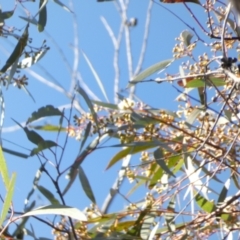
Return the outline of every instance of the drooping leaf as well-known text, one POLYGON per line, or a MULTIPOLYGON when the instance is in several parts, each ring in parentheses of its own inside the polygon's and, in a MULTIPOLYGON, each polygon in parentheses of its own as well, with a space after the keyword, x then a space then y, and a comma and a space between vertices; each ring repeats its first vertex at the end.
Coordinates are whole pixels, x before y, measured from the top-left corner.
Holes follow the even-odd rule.
POLYGON ((28 119, 26 124, 27 124, 34 121, 44 117, 53 116, 61 116, 62 114, 62 112, 58 109, 54 107, 51 105, 47 105, 47 106, 39 108, 37 111, 33 112, 31 117, 29 118, 28 119))
POLYGON ((167 208, 168 212, 165 213, 165 217, 167 225, 168 228, 170 232, 174 232, 176 229, 174 218, 175 218, 175 214, 174 211, 175 213, 176 201, 175 196, 173 196, 170 200, 170 201, 167 208))
POLYGON ((88 198, 92 201, 92 203, 96 204, 96 202, 94 194, 91 188, 91 186, 87 177, 82 167, 80 165, 79 167, 79 178, 83 189, 88 198))
POLYGON ((0 172, 5 186, 6 190, 9 185, 9 181, 10 181, 8 173, 8 170, 5 158, 4 157, 1 146, 0 147, 0 172))
POLYGON ((84 213, 79 210, 78 209, 62 205, 56 204, 52 205, 50 205, 38 208, 28 212, 22 215, 21 217, 33 216, 38 215, 46 215, 50 214, 67 216, 74 219, 81 221, 87 221, 87 219, 84 213))
POLYGON ((8 186, 6 188, 7 191, 6 196, 4 200, 4 201, 1 213, 0 222, 0 226, 2 226, 2 224, 4 221, 8 213, 9 209, 10 208, 13 196, 15 184, 16 178, 16 173, 13 173, 11 178, 9 182, 8 181, 8 186))
POLYGON ((43 164, 37 171, 33 180, 32 188, 28 194, 25 200, 24 205, 24 211, 26 212, 30 210, 33 210, 31 209, 33 208, 29 209, 28 204, 30 200, 30 198, 33 194, 37 188, 39 182, 42 175, 43 170, 45 167, 43 164))
POLYGON ((70 172, 68 173, 67 178, 68 180, 69 178, 69 181, 67 185, 64 189, 62 193, 63 197, 65 195, 70 188, 74 182, 78 174, 78 169, 76 168, 72 168, 70 172))
POLYGON ((44 139, 36 132, 32 130, 30 130, 26 127, 23 128, 26 134, 29 141, 37 145, 42 142, 44 142, 44 139))
POLYGON ((176 177, 169 168, 165 162, 163 152, 161 148, 157 148, 154 152, 153 154, 156 161, 159 165, 165 172, 171 176, 176 177))
POLYGON ((1 73, 5 73, 8 69, 21 55, 24 49, 27 44, 28 38, 28 30, 29 24, 27 24, 27 25, 21 37, 20 37, 18 42, 12 53, 8 59, 5 64, 0 71, 1 73))
POLYGON ((98 126, 98 122, 97 115, 94 109, 91 101, 88 96, 84 90, 84 89, 79 86, 76 86, 76 91, 83 97, 87 104, 90 110, 93 117, 94 121, 96 125, 97 126, 98 126))
POLYGON ((38 143, 38 147, 33 149, 30 154, 30 156, 32 156, 39 153, 40 152, 46 149, 51 149, 49 148, 59 146, 56 143, 50 140, 45 140, 43 141, 42 141, 38 143))
POLYGON ((59 202, 52 193, 52 192, 49 191, 49 190, 42 186, 37 186, 38 190, 49 200, 52 205, 60 204, 59 202))
POLYGON ((56 4, 60 5, 63 9, 69 12, 72 12, 68 7, 58 0, 53 0, 56 4))
POLYGON ((33 24, 34 25, 38 25, 38 21, 34 18, 28 18, 20 16, 18 17, 28 22, 29 23, 33 24))
POLYGON ((154 73, 158 71, 164 70, 166 68, 173 62, 173 59, 168 59, 170 60, 165 60, 155 64, 151 66, 145 70, 141 72, 141 73, 134 77, 133 78, 130 82, 128 86, 129 87, 136 83, 145 79, 154 73))
POLYGON ((98 74, 94 68, 91 62, 85 53, 82 51, 83 56, 85 59, 91 71, 94 76, 95 80, 96 80, 99 87, 101 91, 107 102, 109 102, 109 100, 106 93, 103 82, 101 80, 98 74))
POLYGON ((10 154, 16 156, 23 158, 28 158, 29 156, 29 155, 15 151, 14 151, 10 149, 4 148, 3 146, 2 151, 10 154))
POLYGON ((183 41, 185 46, 187 47, 191 44, 191 40, 193 36, 194 35, 190 32, 186 30, 184 30, 181 34, 180 36, 183 41))
POLYGON ((39 5, 39 12, 38 27, 39 32, 42 32, 44 29, 46 25, 47 21, 47 10, 46 5, 48 1, 49 0, 40 0, 39 5))
POLYGON ((90 133, 92 124, 90 121, 87 125, 86 129, 85 130, 84 136, 81 143, 80 152, 81 152, 84 145, 90 133))

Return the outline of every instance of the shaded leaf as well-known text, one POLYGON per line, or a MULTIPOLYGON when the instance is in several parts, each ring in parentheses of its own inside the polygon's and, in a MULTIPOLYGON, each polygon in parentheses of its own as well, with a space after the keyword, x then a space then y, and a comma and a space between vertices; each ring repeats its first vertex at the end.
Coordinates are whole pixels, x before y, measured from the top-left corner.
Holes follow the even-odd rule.
POLYGON ((49 191, 49 190, 42 186, 37 186, 38 190, 50 201, 52 205, 60 204, 59 202, 52 193, 52 192, 49 191))
POLYGON ((81 143, 80 152, 81 152, 84 145, 90 133, 92 124, 90 120, 90 123, 89 121, 85 130, 84 136, 81 143))
POLYGON ((41 151, 46 150, 44 149, 48 149, 52 147, 58 146, 56 143, 50 140, 45 140, 47 141, 40 141, 42 142, 38 143, 38 147, 33 149, 30 154, 30 156, 32 156, 40 152, 41 151))
POLYGON ((96 204, 96 202, 94 194, 92 190, 89 182, 87 177, 84 172, 84 171, 80 165, 79 168, 79 178, 83 189, 88 198, 92 201, 92 203, 96 204))
POLYGON ((165 172, 171 176, 176 177, 169 168, 166 164, 164 158, 163 152, 161 148, 157 148, 154 152, 153 154, 156 161, 159 165, 165 172))
POLYGON ((39 5, 39 12, 38 27, 39 32, 42 32, 44 29, 46 25, 47 21, 47 10, 46 5, 48 1, 49 0, 40 0, 39 5))
MULTIPOLYGON (((2 150, 2 151, 10 154, 16 156, 23 158, 28 158, 29 156, 29 155, 15 151, 8 149, 3 147, 2 150)), ((1 163, 0 164, 2 167, 1 163)))
POLYGON ((28 23, 24 31, 15 48, 12 53, 8 59, 5 64, 0 71, 1 73, 5 73, 8 69, 21 55, 24 49, 27 44, 28 36, 28 29, 29 25, 28 23))
POLYGON ((31 216, 47 214, 61 215, 70 217, 77 220, 83 221, 87 221, 87 219, 84 213, 83 213, 79 210, 75 208, 70 207, 57 204, 53 204, 55 205, 50 205, 38 208, 34 210, 28 212, 22 215, 21 217, 31 216))
POLYGON ((186 30, 185 30, 181 33, 180 37, 181 37, 183 41, 185 46, 187 47, 191 44, 191 40, 193 36, 194 35, 190 32, 186 30))
POLYGON ((92 103, 88 96, 84 90, 84 89, 79 86, 76 86, 76 90, 81 96, 82 94, 82 96, 86 102, 90 110, 94 120, 95 123, 98 127, 98 122, 97 115, 94 110, 92 103))
POLYGON ((0 13, 0 19, 3 19, 4 20, 9 18, 13 16, 14 10, 10 11, 5 11, 0 13))
POLYGON ((15 183, 16 179, 16 175, 17 174, 13 173, 11 178, 9 182, 8 181, 8 186, 6 186, 7 193, 5 198, 4 201, 1 213, 0 222, 0 226, 2 226, 2 224, 4 221, 8 213, 9 208, 10 208, 13 196, 15 183))
POLYGON ((133 84, 137 84, 136 83, 143 80, 147 77, 148 77, 154 73, 158 71, 163 70, 169 66, 173 61, 173 59, 168 59, 170 60, 165 60, 155 64, 151 66, 145 70, 143 71, 138 75, 134 77, 133 78, 130 82, 128 87, 129 87, 133 84))
POLYGON ((37 111, 33 112, 31 117, 29 118, 28 119, 26 124, 27 124, 34 121, 44 117, 53 116, 61 116, 62 114, 62 112, 58 109, 54 107, 51 105, 47 105, 47 106, 39 108, 37 111))

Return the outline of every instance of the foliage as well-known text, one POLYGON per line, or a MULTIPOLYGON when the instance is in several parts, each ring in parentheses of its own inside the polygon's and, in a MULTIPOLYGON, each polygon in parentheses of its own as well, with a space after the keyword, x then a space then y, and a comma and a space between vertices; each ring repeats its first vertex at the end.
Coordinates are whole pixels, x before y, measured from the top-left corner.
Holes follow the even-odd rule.
MULTIPOLYGON (((234 12, 230 14, 230 7, 218 1, 161 1, 149 1, 145 29, 147 38, 152 6, 158 9, 168 3, 181 3, 185 7, 198 29, 185 22, 182 17, 172 12, 172 16, 182 22, 188 29, 181 32, 172 50, 173 54, 172 59, 161 60, 157 63, 141 71, 146 50, 146 42, 143 43, 140 59, 135 72, 133 71, 130 29, 137 26, 137 20, 128 20, 127 13, 129 1, 113 1, 120 10, 121 24, 118 39, 114 34, 106 19, 101 19, 113 42, 116 59, 125 33, 126 39, 126 53, 130 80, 126 90, 120 93, 118 86, 119 76, 119 66, 115 64, 115 93, 117 97, 110 104, 105 88, 87 55, 82 53, 99 86, 106 101, 96 101, 91 98, 83 86, 76 84, 75 94, 71 95, 71 108, 69 112, 61 111, 50 103, 31 113, 24 126, 17 119, 13 120, 23 131, 29 141, 35 145, 27 156, 12 149, 1 148, 0 155, 1 166, 0 171, 6 191, 0 218, 2 239, 9 237, 23 239, 25 234, 35 238, 34 231, 30 230, 27 224, 33 218, 50 227, 56 239, 204 239, 221 235, 221 239, 237 236, 240 224, 239 219, 239 199, 240 195, 239 174, 239 124, 240 120, 239 109, 239 88, 240 66, 231 49, 239 51, 239 30, 234 12), (102 207, 98 206, 97 198, 82 164, 91 154, 103 148, 117 148, 105 169, 109 171, 114 166, 119 166, 118 175, 102 207), (33 187, 27 197, 24 212, 16 212, 12 199, 16 177, 16 172, 9 177, 6 161, 1 150, 19 157, 38 157, 40 165, 33 182, 33 187), (138 99, 135 93, 136 86, 150 83, 171 85, 180 94, 175 98, 180 102, 177 110, 154 108, 138 99), (83 190, 92 204, 83 211, 68 205, 65 198, 78 176, 83 190), (74 162, 64 162, 64 155, 69 137, 73 137, 80 142, 80 150, 74 162), (117 195, 129 204, 119 211, 110 211, 110 207, 117 195), (36 189, 49 201, 51 205, 38 207, 37 199, 31 200, 36 189), (193 2, 206 12, 207 26, 192 10, 193 2), (54 186, 55 192, 40 184, 43 172, 54 186), (59 123, 36 125, 40 118, 57 118, 59 123), (131 191, 122 193, 121 188, 125 178, 131 183, 131 191), (50 132, 55 137, 55 141, 44 138, 39 130, 50 132), (79 98, 86 103, 85 110, 80 110, 79 98), (60 134, 66 134, 63 143, 58 141, 60 134), (67 173, 68 181, 63 187, 62 180, 67 173), (164 72, 165 76, 154 77, 156 72, 164 72), (140 201, 133 201, 129 198, 135 194, 140 201), (42 214, 54 216, 51 220, 41 216, 42 214), (176 65, 180 68, 176 74, 172 72, 176 65), (46 151, 50 152, 52 161, 46 156, 46 151), (11 232, 6 230, 14 225, 15 229, 11 232), (201 55, 196 54, 200 47, 201 55), (181 65, 176 61, 182 59, 181 65)), ((40 33, 44 31, 49 21, 47 0, 41 0, 37 3, 40 10, 32 17, 20 17, 26 25, 21 35, 13 34, 5 24, 14 15, 14 11, 1 11, 1 36, 17 39, 17 43, 1 69, 1 82, 8 87, 14 85, 27 90, 27 75, 20 73, 35 64, 50 50, 45 41, 39 48, 32 47, 29 28, 35 25, 40 33)), ((75 14, 68 7, 59 1, 53 1, 71 14, 75 14)), ((3 95, 1 91, 2 112, 1 117, 1 128, 3 127, 4 109, 3 95)), ((114 4, 109 1, 100 4, 114 4)), ((171 9, 173 5, 169 4, 167 10, 171 9)), ((16 4, 25 4, 19 0, 16 4)))

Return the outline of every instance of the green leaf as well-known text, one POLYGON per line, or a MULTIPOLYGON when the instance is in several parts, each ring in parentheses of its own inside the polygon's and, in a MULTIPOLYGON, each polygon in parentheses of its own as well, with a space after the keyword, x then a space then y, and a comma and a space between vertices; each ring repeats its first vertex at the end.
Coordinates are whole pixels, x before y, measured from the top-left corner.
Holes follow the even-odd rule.
POLYGON ((193 36, 194 35, 190 32, 186 30, 184 30, 181 34, 180 36, 183 40, 184 45, 187 47, 191 44, 191 40, 193 36))
POLYGON ((94 194, 92 190, 89 182, 87 177, 84 172, 84 171, 80 165, 79 168, 79 178, 83 189, 85 193, 92 202, 92 203, 96 204, 96 202, 94 194))
POLYGON ((138 142, 134 144, 132 144, 132 146, 126 148, 119 152, 111 159, 106 168, 107 169, 108 169, 120 160, 125 157, 129 154, 133 155, 133 154, 158 146, 159 143, 157 143, 153 141, 149 142, 143 142, 141 145, 141 142, 138 142))
POLYGON ((157 148, 154 152, 153 154, 155 159, 157 163, 165 172, 171 176, 176 177, 169 168, 165 162, 164 157, 164 156, 163 152, 161 148, 157 148))
POLYGON ((44 29, 46 25, 47 21, 47 10, 46 5, 48 1, 49 0, 40 0, 39 5, 39 12, 38 27, 39 32, 42 32, 44 29))
POLYGON ((137 84, 136 83, 145 79, 154 73, 158 71, 163 70, 169 66, 173 61, 173 59, 168 59, 170 60, 165 60, 155 64, 145 70, 138 75, 133 78, 130 82, 128 87, 132 86, 133 84, 137 84))
POLYGON ((23 128, 26 134, 29 141, 37 145, 42 142, 44 142, 44 139, 36 132, 32 130, 28 130, 28 129, 29 128, 25 127, 23 128))
POLYGON ((51 105, 47 105, 47 106, 39 108, 37 111, 33 112, 30 118, 29 117, 27 121, 26 125, 27 124, 34 121, 44 117, 55 116, 61 116, 62 114, 62 112, 58 109, 54 107, 51 105))
POLYGON ((17 174, 13 173, 11 178, 7 187, 7 193, 5 198, 4 201, 1 214, 0 221, 0 225, 1 227, 8 213, 9 208, 10 208, 13 196, 15 183, 16 179, 16 175, 17 174))
POLYGON ((92 103, 97 104, 95 105, 101 106, 105 108, 113 109, 114 110, 118 110, 118 105, 109 103, 102 102, 98 101, 92 100, 92 103))
POLYGON ((85 130, 84 136, 81 143, 80 152, 81 152, 84 145, 90 133, 92 124, 90 121, 87 125, 86 129, 85 130))
POLYGON ((9 185, 9 181, 10 181, 9 177, 8 172, 6 161, 3 154, 1 146, 0 147, 0 167, 1 165, 0 170, 1 175, 5 186, 6 190, 9 185))
POLYGON ((59 202, 49 190, 42 186, 37 186, 38 190, 50 201, 52 205, 60 204, 59 202))
POLYGON ((215 206, 214 202, 210 201, 209 201, 201 195, 195 191, 194 190, 195 199, 199 207, 206 212, 209 213, 213 212, 215 210, 215 206))
POLYGON ((28 38, 28 29, 29 25, 28 23, 26 27, 21 37, 20 37, 18 42, 15 48, 12 53, 8 59, 5 64, 0 71, 1 73, 5 73, 8 69, 21 55, 24 49, 27 44, 28 38))
POLYGON ((43 141, 39 143, 37 148, 35 148, 31 151, 30 156, 32 156, 39 153, 40 152, 46 149, 50 149, 49 148, 58 146, 56 143, 50 140, 47 140, 43 141))
POLYGON ((81 221, 87 221, 87 219, 84 213, 83 213, 79 210, 75 208, 70 207, 57 204, 53 204, 55 205, 50 205, 38 208, 34 210, 28 212, 22 215, 21 217, 33 216, 40 215, 48 215, 50 214, 67 216, 74 219, 81 221))
POLYGON ((14 10, 10 11, 8 11, 2 12, 0 14, 0 19, 3 19, 4 20, 9 18, 13 16, 14 10))
POLYGON ((8 149, 3 147, 2 150, 2 151, 10 154, 16 156, 23 158, 28 158, 29 156, 29 155, 15 151, 8 149))
POLYGON ((45 125, 36 125, 38 126, 33 125, 29 125, 29 128, 32 128, 38 130, 53 132, 60 132, 58 131, 66 132, 67 129, 62 127, 60 129, 59 126, 47 124, 45 125))
POLYGON ((95 123, 98 127, 98 122, 97 115, 94 110, 92 103, 88 96, 84 90, 84 89, 79 86, 78 87, 77 85, 76 90, 81 96, 82 94, 82 96, 86 102, 90 110, 94 120, 95 123))
POLYGON ((205 87, 205 85, 210 86, 212 85, 211 82, 216 86, 222 86, 226 85, 226 81, 222 78, 224 77, 211 77, 209 78, 210 82, 205 80, 206 79, 200 78, 194 79, 188 82, 187 82, 185 87, 188 88, 194 88, 205 87))

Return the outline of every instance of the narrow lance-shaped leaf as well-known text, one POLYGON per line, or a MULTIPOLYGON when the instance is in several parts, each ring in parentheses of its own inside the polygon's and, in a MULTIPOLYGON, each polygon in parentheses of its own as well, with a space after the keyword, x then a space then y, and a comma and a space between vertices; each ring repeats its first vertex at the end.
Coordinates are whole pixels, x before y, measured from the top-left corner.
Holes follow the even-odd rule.
POLYGON ((74 219, 82 221, 86 221, 87 219, 84 213, 83 213, 79 210, 78 209, 67 206, 60 205, 58 204, 53 204, 55 205, 51 205, 43 207, 38 208, 34 210, 28 212, 22 215, 21 217, 32 216, 50 214, 59 215, 68 216, 74 219))
POLYGON ((164 158, 163 153, 161 148, 159 148, 155 150, 153 154, 154 154, 154 157, 156 161, 165 172, 170 175, 174 177, 176 177, 169 168, 166 164, 163 158, 164 158))
POLYGON ((97 115, 94 109, 91 101, 88 96, 84 90, 84 89, 79 86, 76 86, 76 91, 83 97, 87 104, 90 109, 92 115, 95 123, 96 125, 97 126, 98 126, 98 122, 97 115))
POLYGON ((145 79, 154 73, 158 71, 164 70, 166 68, 173 62, 173 59, 168 59, 170 60, 165 60, 155 64, 151 66, 145 70, 143 71, 138 75, 133 78, 130 82, 128 87, 132 86, 132 84, 136 84, 136 83, 145 79))
POLYGON ((92 201, 92 203, 96 204, 96 202, 94 194, 91 188, 91 186, 87 177, 82 167, 80 165, 79 167, 79 178, 83 189, 88 198, 92 201))
POLYGON ((11 150, 12 149, 4 148, 3 146, 2 151, 12 155, 17 156, 23 158, 28 158, 29 156, 29 155, 19 152, 11 150))
POLYGON ((4 184, 6 188, 7 189, 10 180, 8 174, 8 170, 6 162, 2 151, 2 148, 0 147, 0 172, 3 179, 4 184))
POLYGON ((39 13, 38 28, 39 32, 42 32, 44 29, 46 25, 47 21, 47 10, 46 5, 48 1, 49 0, 40 0, 39 5, 39 13))
POLYGON ((50 149, 48 148, 59 146, 56 143, 50 140, 45 140, 41 141, 39 144, 38 142, 38 147, 33 149, 31 152, 30 156, 36 155, 37 154, 42 151, 46 149, 50 149))
POLYGON ((29 25, 28 23, 23 34, 20 38, 15 48, 12 53, 8 59, 5 64, 0 71, 1 73, 5 73, 10 66, 20 57, 24 49, 27 44, 28 36, 28 29, 29 25))
POLYGON ((59 5, 64 9, 69 12, 72 12, 68 7, 58 0, 53 0, 55 3, 59 5))
POLYGON ((87 125, 87 126, 85 130, 84 136, 81 143, 80 152, 81 152, 84 145, 90 133, 92 124, 91 123, 90 121, 87 125))
POLYGON ((53 204, 59 204, 59 202, 49 190, 42 186, 37 186, 38 190, 51 202, 51 204, 55 205, 53 204))
POLYGON ((0 226, 2 226, 2 224, 4 221, 8 213, 9 208, 10 208, 13 196, 15 183, 16 179, 16 174, 14 173, 11 178, 7 187, 7 192, 2 209, 0 220, 0 226))

